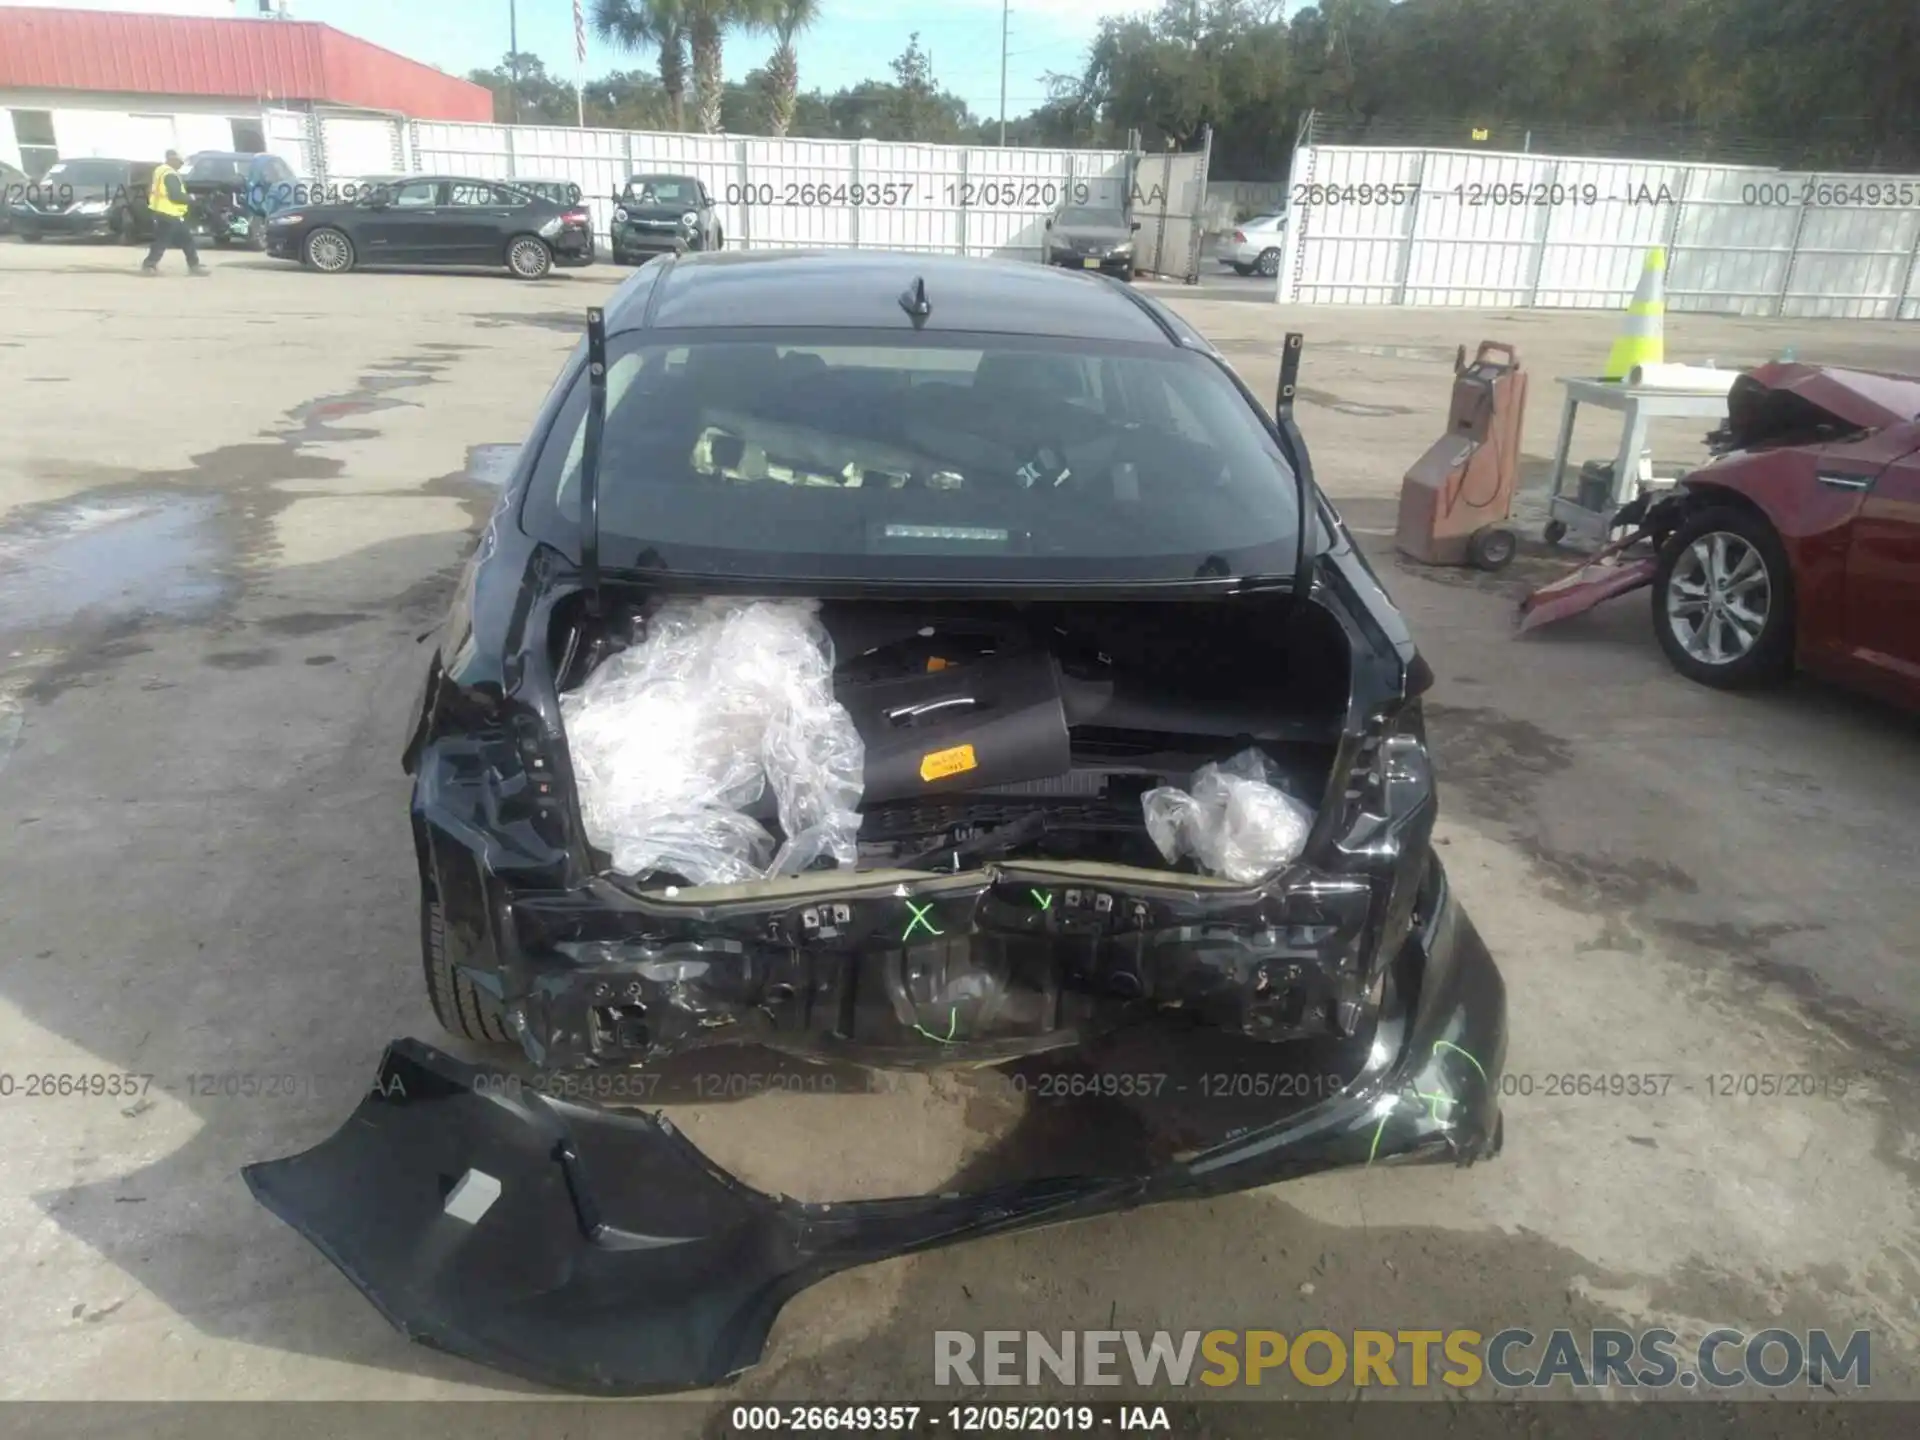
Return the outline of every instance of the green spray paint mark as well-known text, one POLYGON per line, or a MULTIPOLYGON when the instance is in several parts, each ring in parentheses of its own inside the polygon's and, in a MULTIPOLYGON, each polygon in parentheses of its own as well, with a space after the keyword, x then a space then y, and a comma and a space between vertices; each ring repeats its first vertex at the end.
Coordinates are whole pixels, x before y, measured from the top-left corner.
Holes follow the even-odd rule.
POLYGON ((916 905, 910 901, 906 901, 907 906, 914 916, 903 934, 903 940, 912 938, 917 928, 923 928, 932 936, 941 936, 944 932, 934 926, 927 917, 934 902, 929 902, 923 906, 916 905))
POLYGON ((1490 1084, 1485 1071, 1478 1060, 1468 1051, 1450 1042, 1440 1040, 1433 1043, 1433 1053, 1436 1059, 1443 1048, 1454 1052, 1465 1058, 1479 1074, 1484 1084, 1490 1084))
POLYGON ((1441 1095, 1434 1095, 1414 1090, 1413 1095, 1428 1102, 1429 1119, 1436 1125, 1443 1125, 1447 1123, 1441 1116, 1436 1107, 1443 1104, 1451 1108, 1456 1102, 1452 1097, 1441 1095))
MULTIPOLYGON (((1426 1101, 1429 1119, 1436 1126, 1450 1123, 1442 1117, 1438 1107, 1444 1105, 1450 1109, 1460 1102, 1453 1097, 1411 1090, 1406 1092, 1416 1099, 1426 1101)), ((1443 1049, 1457 1053, 1466 1059, 1481 1077, 1483 1084, 1491 1085, 1484 1068, 1474 1056, 1462 1047, 1444 1040, 1433 1042, 1432 1054, 1436 1061, 1443 1049)), ((1367 1161, 1368 1167, 1374 1162, 1385 1127, 1392 1114, 1390 1111, 1381 1117, 1374 1131, 1367 1161)))
POLYGON ((1037 890, 1031 890, 1030 893, 1040 908, 1044 911, 1050 910, 1052 895, 1043 893, 1037 890))
POLYGON ((957 1031, 957 1008, 950 1008, 949 1029, 945 1038, 937 1035, 916 1023, 913 1028, 918 1032, 937 1043, 946 1044, 954 1042, 954 1038, 957 1031))

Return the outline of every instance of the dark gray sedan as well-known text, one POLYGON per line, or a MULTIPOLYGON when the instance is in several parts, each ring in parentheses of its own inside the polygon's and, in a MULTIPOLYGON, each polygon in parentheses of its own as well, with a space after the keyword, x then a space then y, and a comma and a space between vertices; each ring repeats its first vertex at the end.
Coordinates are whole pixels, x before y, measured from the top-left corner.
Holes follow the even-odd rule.
POLYGON ((1067 207, 1047 222, 1047 260, 1050 265, 1106 272, 1131 280, 1135 273, 1134 233, 1141 227, 1121 210, 1087 206, 1067 207))

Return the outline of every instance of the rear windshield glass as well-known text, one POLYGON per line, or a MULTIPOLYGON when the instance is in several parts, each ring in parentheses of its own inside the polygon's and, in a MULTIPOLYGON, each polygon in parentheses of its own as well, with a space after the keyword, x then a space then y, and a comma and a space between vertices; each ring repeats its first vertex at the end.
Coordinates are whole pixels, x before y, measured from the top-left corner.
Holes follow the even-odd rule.
POLYGON ((198 155, 190 158, 181 171, 183 179, 194 180, 232 181, 242 178, 244 161, 228 155, 198 155))
POLYGON ((49 186, 123 186, 128 180, 128 166, 124 163, 106 160, 83 160, 60 161, 48 169, 40 183, 49 186))
MULTIPOLYGON (((1222 573, 1290 573, 1295 531, 1294 480, 1268 431, 1230 379, 1207 357, 1166 345, 1023 344, 1006 337, 947 336, 903 346, 897 331, 871 336, 843 331, 779 341, 760 336, 613 346, 599 488, 603 564, 759 577, 1048 580, 1185 579, 1222 573)), ((529 531, 577 554, 580 461, 588 385, 576 381, 543 448, 523 514, 529 531)))
POLYGON ((699 194, 694 181, 680 177, 651 177, 635 179, 629 182, 622 197, 631 203, 645 205, 682 206, 695 207, 699 201, 699 194))
POLYGON ((1129 222, 1120 210, 1109 210, 1081 207, 1069 207, 1061 212, 1058 223, 1073 226, 1125 228, 1129 222))

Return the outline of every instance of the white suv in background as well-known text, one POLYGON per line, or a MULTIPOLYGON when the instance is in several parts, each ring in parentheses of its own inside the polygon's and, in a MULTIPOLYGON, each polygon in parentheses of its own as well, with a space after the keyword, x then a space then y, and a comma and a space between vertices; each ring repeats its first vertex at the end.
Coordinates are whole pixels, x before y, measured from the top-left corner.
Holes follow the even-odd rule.
POLYGON ((1282 212, 1260 216, 1240 223, 1223 239, 1217 258, 1240 275, 1259 274, 1265 277, 1277 276, 1287 221, 1286 213, 1282 212))

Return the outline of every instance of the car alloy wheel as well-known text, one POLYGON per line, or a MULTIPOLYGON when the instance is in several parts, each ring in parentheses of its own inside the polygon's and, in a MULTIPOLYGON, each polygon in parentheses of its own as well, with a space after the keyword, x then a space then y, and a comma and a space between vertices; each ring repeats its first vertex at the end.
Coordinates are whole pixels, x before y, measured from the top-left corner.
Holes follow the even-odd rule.
POLYGON ((309 236, 304 247, 307 261, 314 269, 331 274, 342 273, 351 268, 354 260, 353 246, 345 234, 333 229, 322 229, 309 236))
POLYGON ((1704 665, 1720 666, 1734 663, 1751 654, 1765 632, 1772 610, 1774 586, 1764 557, 1753 543, 1734 532, 1714 531, 1696 537, 1677 558, 1666 587, 1667 622, 1684 652, 1704 665))
POLYGON ((520 237, 509 245, 507 258, 508 268, 517 276, 524 279, 538 279, 544 277, 552 267, 551 253, 543 241, 530 237, 520 237))
POLYGON ((1257 261, 1257 269, 1260 276, 1269 278, 1277 276, 1280 264, 1280 251, 1276 248, 1270 248, 1261 252, 1257 261))

